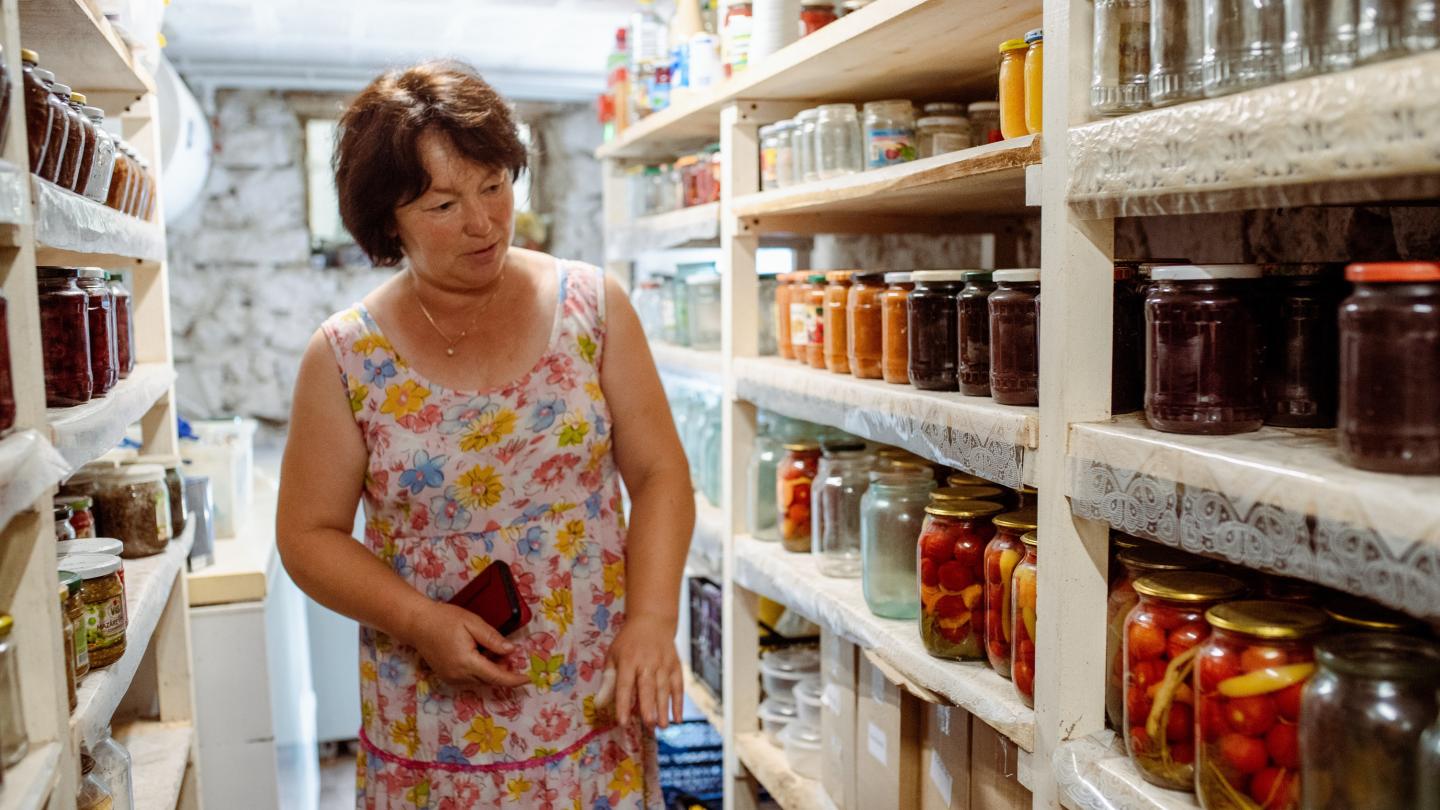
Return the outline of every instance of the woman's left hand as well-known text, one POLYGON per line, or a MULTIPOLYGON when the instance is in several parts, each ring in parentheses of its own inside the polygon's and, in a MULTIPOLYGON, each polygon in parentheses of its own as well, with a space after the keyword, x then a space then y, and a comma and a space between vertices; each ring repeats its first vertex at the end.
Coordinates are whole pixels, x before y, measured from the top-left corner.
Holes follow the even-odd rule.
POLYGON ((630 616, 613 641, 608 657, 606 668, 615 672, 614 698, 615 716, 623 726, 628 726, 633 715, 637 715, 648 729, 668 727, 669 722, 682 722, 684 691, 683 672, 674 642, 675 622, 643 616, 630 616))

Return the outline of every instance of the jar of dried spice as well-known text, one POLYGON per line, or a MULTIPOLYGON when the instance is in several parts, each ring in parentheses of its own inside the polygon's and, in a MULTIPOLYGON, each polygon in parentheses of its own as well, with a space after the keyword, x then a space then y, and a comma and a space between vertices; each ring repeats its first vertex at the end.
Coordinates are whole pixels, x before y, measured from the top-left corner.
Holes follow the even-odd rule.
POLYGON ((118 538, 125 544, 124 557, 131 558, 148 556, 163 552, 172 535, 170 499, 164 467, 152 464, 134 464, 113 470, 98 481, 94 497, 98 528, 103 535, 118 538))
POLYGON ((83 601, 89 663, 91 669, 107 666, 120 658, 125 653, 128 622, 123 586, 119 577, 122 561, 115 556, 94 554, 78 554, 59 558, 59 569, 74 573, 82 579, 81 597, 83 601))
POLYGON ((139 456, 135 459, 134 464, 150 464, 162 467, 164 471, 164 478, 168 494, 172 538, 179 537, 185 530, 187 513, 184 494, 185 482, 182 470, 183 464, 181 457, 177 455, 152 454, 139 456))

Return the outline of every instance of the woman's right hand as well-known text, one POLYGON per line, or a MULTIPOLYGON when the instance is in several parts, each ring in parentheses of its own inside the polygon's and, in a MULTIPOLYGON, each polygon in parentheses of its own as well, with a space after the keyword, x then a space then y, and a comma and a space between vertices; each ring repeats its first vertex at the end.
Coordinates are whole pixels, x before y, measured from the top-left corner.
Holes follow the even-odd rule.
POLYGON ((527 674, 506 668, 503 659, 498 663, 486 657, 481 649, 489 650, 500 656, 508 656, 517 648, 480 617, 462 608, 445 603, 432 602, 412 616, 406 641, 416 649, 435 675, 451 685, 462 687, 472 687, 484 684, 500 687, 519 687, 531 682, 527 674))

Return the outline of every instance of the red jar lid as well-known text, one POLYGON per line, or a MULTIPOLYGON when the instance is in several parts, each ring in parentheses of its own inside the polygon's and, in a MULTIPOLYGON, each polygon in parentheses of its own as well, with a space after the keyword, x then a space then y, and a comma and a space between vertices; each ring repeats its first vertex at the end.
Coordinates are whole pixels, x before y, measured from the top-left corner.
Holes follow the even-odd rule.
POLYGON ((1427 282, 1440 281, 1440 263, 1424 262, 1378 262, 1374 263, 1358 263, 1347 265, 1346 276, 1348 280, 1361 283, 1384 282, 1427 282))

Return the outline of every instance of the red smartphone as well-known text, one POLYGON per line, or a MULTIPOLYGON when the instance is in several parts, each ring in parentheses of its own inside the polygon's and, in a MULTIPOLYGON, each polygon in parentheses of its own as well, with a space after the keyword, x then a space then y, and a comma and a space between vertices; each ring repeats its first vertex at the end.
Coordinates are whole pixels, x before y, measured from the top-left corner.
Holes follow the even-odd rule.
POLYGON ((503 636, 509 636, 528 624, 531 618, 531 613, 527 605, 520 599, 510 567, 504 561, 494 561, 464 587, 448 602, 474 613, 495 628, 503 636))

